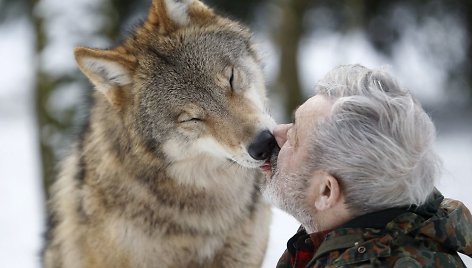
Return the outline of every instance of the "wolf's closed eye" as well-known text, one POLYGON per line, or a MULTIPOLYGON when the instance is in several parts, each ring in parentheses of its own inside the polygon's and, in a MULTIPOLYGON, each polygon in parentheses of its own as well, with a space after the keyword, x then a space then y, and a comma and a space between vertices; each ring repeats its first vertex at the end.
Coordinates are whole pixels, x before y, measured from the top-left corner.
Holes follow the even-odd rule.
POLYGON ((236 84, 235 75, 235 70, 233 66, 226 66, 223 71, 223 75, 222 79, 224 79, 223 82, 224 83, 233 91, 235 90, 235 82, 236 84))
POLYGON ((234 78, 234 69, 235 68, 231 67, 231 73, 229 81, 230 85, 232 90, 234 90, 235 86, 234 88, 234 81, 235 83, 234 78))
POLYGON ((179 123, 194 122, 196 123, 204 121, 202 117, 197 115, 193 115, 187 112, 183 112, 178 116, 177 121, 179 123))

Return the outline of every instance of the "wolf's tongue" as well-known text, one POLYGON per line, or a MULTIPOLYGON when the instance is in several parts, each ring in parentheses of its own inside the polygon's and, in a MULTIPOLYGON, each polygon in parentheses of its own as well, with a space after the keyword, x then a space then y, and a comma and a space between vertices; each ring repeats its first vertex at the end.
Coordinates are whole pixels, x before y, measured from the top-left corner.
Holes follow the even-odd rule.
POLYGON ((269 159, 265 161, 260 167, 261 170, 265 172, 270 171, 271 169, 271 163, 269 159))

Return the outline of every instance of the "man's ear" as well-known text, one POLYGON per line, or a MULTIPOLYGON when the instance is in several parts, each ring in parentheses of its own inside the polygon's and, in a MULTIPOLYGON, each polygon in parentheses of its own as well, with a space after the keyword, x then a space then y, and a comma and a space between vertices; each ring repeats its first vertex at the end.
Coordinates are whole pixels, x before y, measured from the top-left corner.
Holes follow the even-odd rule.
POLYGON ((135 64, 133 58, 113 50, 104 50, 85 48, 76 48, 74 52, 76 60, 81 70, 95 86, 97 90, 104 94, 107 99, 113 104, 117 104, 120 100, 121 90, 132 83, 132 76, 135 64))
POLYGON ((315 201, 315 206, 317 210, 322 211, 335 206, 337 202, 341 200, 341 191, 339 182, 336 178, 324 172, 319 185, 319 192, 317 197, 315 201))
POLYGON ((159 33, 163 34, 167 34, 181 27, 187 26, 193 23, 203 23, 215 17, 215 15, 211 9, 198 0, 153 0, 151 8, 149 12, 148 21, 150 24, 158 28, 159 33))

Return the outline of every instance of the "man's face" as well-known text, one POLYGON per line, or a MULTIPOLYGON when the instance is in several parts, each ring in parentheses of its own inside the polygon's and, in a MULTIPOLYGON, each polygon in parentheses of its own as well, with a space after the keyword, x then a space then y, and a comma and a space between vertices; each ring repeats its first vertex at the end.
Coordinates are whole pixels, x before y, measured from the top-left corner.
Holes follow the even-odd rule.
POLYGON ((274 130, 274 135, 280 148, 280 153, 275 152, 271 160, 272 170, 266 173, 268 179, 263 191, 264 195, 275 205, 293 215, 300 221, 308 220, 303 218, 310 215, 310 209, 311 205, 307 202, 307 194, 310 182, 312 178, 306 171, 306 164, 308 152, 316 123, 329 115, 332 104, 328 99, 320 95, 316 95, 308 100, 296 110, 293 123, 278 125, 274 130))

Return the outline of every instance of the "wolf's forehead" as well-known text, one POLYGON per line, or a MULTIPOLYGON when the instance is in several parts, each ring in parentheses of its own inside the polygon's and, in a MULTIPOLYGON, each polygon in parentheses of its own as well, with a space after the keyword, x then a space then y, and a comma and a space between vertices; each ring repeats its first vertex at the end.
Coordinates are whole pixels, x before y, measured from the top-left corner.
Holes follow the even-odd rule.
POLYGON ((182 42, 181 49, 187 52, 191 52, 222 56, 229 56, 238 57, 245 53, 250 49, 251 45, 250 39, 243 35, 236 32, 224 31, 220 31, 216 32, 193 33, 183 37, 182 42))
POLYGON ((252 57, 258 59, 256 52, 252 50, 250 40, 243 37, 239 37, 233 33, 207 33, 199 35, 195 34, 184 35, 180 41, 175 41, 173 45, 158 43, 147 46, 147 49, 143 49, 144 54, 139 57, 145 69, 151 68, 159 69, 160 73, 185 72, 194 76, 192 80, 200 80, 200 76, 212 75, 216 72, 221 72, 225 67, 244 64, 245 59, 252 57))

